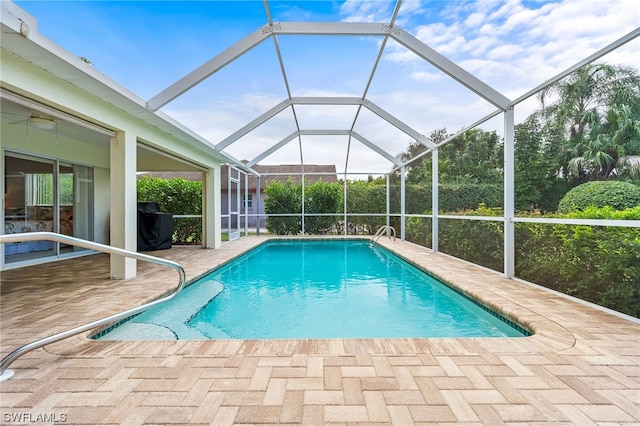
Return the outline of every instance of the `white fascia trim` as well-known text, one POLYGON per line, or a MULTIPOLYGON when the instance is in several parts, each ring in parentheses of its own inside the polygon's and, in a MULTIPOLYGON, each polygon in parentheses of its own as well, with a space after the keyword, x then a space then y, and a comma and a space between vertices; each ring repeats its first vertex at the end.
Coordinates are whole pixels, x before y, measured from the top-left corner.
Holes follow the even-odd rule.
MULTIPOLYGON (((145 101, 113 80, 98 71, 92 66, 73 54, 50 40, 37 31, 37 19, 32 16, 11 2, 0 1, 2 14, 1 15, 2 25, 16 32, 16 34, 12 34, 3 28, 3 33, 2 37, 11 37, 16 36, 23 37, 25 40, 34 44, 59 60, 70 66, 78 72, 90 76, 93 80, 133 102, 140 106, 144 107, 145 101), (20 32, 24 29, 24 24, 29 27, 26 35, 20 32)), ((41 68, 46 69, 37 59, 32 57, 28 58, 21 56, 19 52, 14 52, 18 56, 28 61, 41 68)), ((77 82, 70 82, 73 84, 86 90, 91 91, 77 82)))
POLYGON ((34 16, 29 14, 12 2, 2 1, 1 3, 0 22, 11 30, 25 37, 32 31, 37 31, 37 20, 34 16))

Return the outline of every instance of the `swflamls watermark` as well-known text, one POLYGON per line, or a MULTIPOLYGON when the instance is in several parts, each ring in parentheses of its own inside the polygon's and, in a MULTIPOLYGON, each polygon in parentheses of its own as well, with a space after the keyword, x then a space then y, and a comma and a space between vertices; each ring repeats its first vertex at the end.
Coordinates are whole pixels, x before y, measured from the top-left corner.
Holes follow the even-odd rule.
POLYGON ((20 412, 7 412, 2 414, 2 421, 7 424, 16 423, 20 424, 31 423, 67 423, 67 413, 61 413, 50 412, 42 413, 20 412))

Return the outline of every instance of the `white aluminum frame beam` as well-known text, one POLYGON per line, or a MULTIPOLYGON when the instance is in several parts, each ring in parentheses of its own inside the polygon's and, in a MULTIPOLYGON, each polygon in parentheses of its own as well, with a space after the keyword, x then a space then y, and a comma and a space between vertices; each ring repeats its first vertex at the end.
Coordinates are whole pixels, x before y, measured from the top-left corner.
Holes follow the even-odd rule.
POLYGON ((208 61, 171 85, 147 101, 147 109, 154 112, 161 108, 196 85, 221 69, 268 38, 272 33, 270 25, 265 25, 244 38, 218 55, 208 61))
POLYGON ((548 80, 515 99, 510 106, 514 106, 518 104, 567 76, 586 65, 596 60, 616 49, 640 36, 640 28, 637 28, 613 42, 586 58, 570 67, 548 80))
POLYGON ((319 35, 342 36, 383 36, 388 35, 390 26, 388 24, 380 23, 352 22, 278 22, 273 25, 274 34, 279 35, 319 35))
POLYGON ((394 27, 391 36, 393 39, 455 80, 495 106, 503 110, 507 109, 511 103, 509 99, 456 64, 434 50, 410 34, 400 28, 394 27))
MULTIPOLYGON (((215 147, 216 150, 221 151, 284 110, 290 106, 295 105, 360 105, 365 107, 375 114, 403 132, 412 138, 422 143, 430 149, 435 148, 435 144, 431 140, 370 101, 356 97, 294 97, 283 101, 247 124, 220 142, 215 147)), ((307 130, 299 129, 300 134, 309 134, 307 130)), ((346 130, 343 132, 350 132, 346 130)))
POLYGON ((215 147, 216 150, 220 151, 236 141, 259 126, 275 116, 291 105, 291 100, 284 100, 269 110, 247 124, 220 142, 215 147))
POLYGON ((281 35, 355 35, 389 36, 402 45, 484 99, 503 110, 507 109, 511 103, 509 99, 479 79, 399 27, 386 24, 357 22, 287 22, 273 24, 274 34, 281 35))
POLYGON ((358 35, 389 36, 400 44, 431 64, 489 102, 503 110, 509 107, 511 101, 506 97, 459 66, 434 50, 412 35, 398 27, 386 24, 357 22, 288 22, 274 24, 274 33, 285 35, 358 35))
POLYGON ((421 134, 403 122, 387 112, 372 102, 365 99, 362 104, 372 112, 380 117, 414 139, 418 141, 430 149, 434 149, 436 145, 427 137, 425 135, 421 134))
POLYGON ((363 103, 362 98, 356 97, 294 97, 290 99, 292 103, 300 105, 343 105, 359 105, 363 103))
POLYGON ((352 137, 356 139, 391 162, 397 167, 401 167, 402 165, 401 161, 378 146, 361 135, 353 131, 350 132, 352 137))
POLYGON ((286 137, 263 152, 252 160, 247 163, 247 167, 252 167, 257 163, 281 148, 290 142, 294 139, 299 136, 299 131, 295 131, 286 137))
POLYGON ((246 167, 251 168, 260 161, 267 157, 286 145, 293 140, 298 137, 306 135, 317 135, 338 136, 342 135, 346 136, 350 136, 358 140, 366 146, 380 155, 398 167, 402 166, 401 161, 361 135, 353 131, 347 130, 329 130, 322 129, 318 130, 305 130, 295 131, 257 156, 246 164, 246 167))
POLYGON ((156 111, 239 57, 271 36, 284 35, 340 35, 361 36, 365 35, 390 37, 486 100, 503 110, 509 107, 511 101, 503 95, 456 64, 434 50, 412 35, 398 27, 379 23, 353 22, 279 22, 266 24, 182 78, 152 98, 147 103, 147 108, 152 111, 156 111))
POLYGON ((337 129, 331 130, 324 129, 316 130, 312 130, 306 129, 308 130, 302 130, 298 131, 299 135, 349 135, 352 133, 348 130, 341 130, 337 129))

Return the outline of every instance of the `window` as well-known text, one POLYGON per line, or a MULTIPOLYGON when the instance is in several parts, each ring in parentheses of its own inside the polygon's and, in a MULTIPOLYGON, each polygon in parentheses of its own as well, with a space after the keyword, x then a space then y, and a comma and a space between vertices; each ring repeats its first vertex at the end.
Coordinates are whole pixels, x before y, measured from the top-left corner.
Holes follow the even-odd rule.
POLYGON ((252 207, 252 194, 247 194, 245 201, 245 208, 247 209, 251 209, 252 207))
POLYGON ((38 206, 53 206, 54 195, 53 172, 49 173, 25 173, 27 184, 27 205, 38 206))

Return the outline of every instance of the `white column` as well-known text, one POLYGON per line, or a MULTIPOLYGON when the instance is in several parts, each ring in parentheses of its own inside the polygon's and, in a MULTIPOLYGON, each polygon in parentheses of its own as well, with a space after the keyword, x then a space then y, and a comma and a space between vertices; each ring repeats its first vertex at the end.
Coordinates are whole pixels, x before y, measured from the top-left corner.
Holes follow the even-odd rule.
POLYGON ((203 173, 203 207, 202 211, 203 219, 203 246, 206 248, 216 248, 220 247, 222 243, 221 230, 221 175, 220 166, 218 165, 203 173))
POLYGON ((504 120, 505 129, 504 144, 504 276, 511 279, 515 274, 515 232, 513 219, 515 215, 515 195, 514 136, 514 113, 513 106, 505 111, 504 120))
POLYGON ((301 231, 303 235, 304 235, 306 231, 305 226, 305 179, 304 168, 302 169, 301 182, 301 216, 302 214, 301 221, 301 231))
MULTIPOLYGON (((110 245, 132 251, 137 251, 137 219, 136 166, 137 144, 136 136, 130 132, 117 132, 116 136, 111 138, 110 149, 110 245)), ((127 258, 117 255, 110 255, 110 275, 112 279, 128 279, 136 276, 136 259, 127 258)))
POLYGON ((344 184, 343 193, 344 191, 343 200, 343 215, 344 213, 343 220, 344 224, 343 228, 343 235, 347 236, 348 234, 347 230, 348 218, 347 213, 348 215, 347 203, 348 197, 347 190, 348 184, 346 170, 345 168, 344 179, 344 184))
MULTIPOLYGON (((390 227, 390 176, 387 172, 386 179, 386 225, 390 227)), ((387 231, 387 235, 389 235, 389 231, 387 231)))
POLYGON ((260 205, 261 195, 261 178, 260 176, 256 176, 256 206, 255 210, 257 215, 256 218, 256 233, 259 237, 260 233, 260 229, 262 217, 260 215, 261 211, 260 209, 261 203, 260 205))
POLYGON ((439 252, 438 243, 439 227, 438 223, 439 203, 439 185, 438 152, 438 148, 434 148, 432 152, 432 248, 433 252, 439 252))
POLYGON ((244 176, 244 198, 242 204, 243 202, 244 210, 244 236, 248 236, 249 233, 248 228, 249 213, 248 204, 248 193, 249 195, 248 186, 248 173, 243 172, 244 176))
POLYGON ((401 225, 400 223, 401 228, 400 233, 402 241, 405 241, 405 203, 406 187, 405 183, 406 167, 402 165, 401 169, 401 206, 400 204, 401 210, 401 225))

